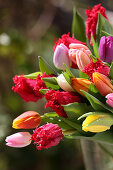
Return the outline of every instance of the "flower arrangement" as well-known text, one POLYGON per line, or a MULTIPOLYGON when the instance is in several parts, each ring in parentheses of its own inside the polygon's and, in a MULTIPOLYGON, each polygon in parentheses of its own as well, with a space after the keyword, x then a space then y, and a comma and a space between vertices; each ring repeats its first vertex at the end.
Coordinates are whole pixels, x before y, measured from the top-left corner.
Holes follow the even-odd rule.
POLYGON ((28 75, 17 75, 13 78, 14 84, 12 90, 20 95, 23 100, 27 102, 36 102, 44 97, 47 100, 45 108, 50 107, 52 111, 43 115, 41 115, 34 111, 28 111, 18 116, 13 122, 13 128, 18 129, 27 129, 27 132, 18 132, 6 138, 6 145, 13 147, 24 147, 28 145, 33 141, 39 151, 43 148, 49 148, 58 144, 63 137, 70 139, 79 139, 84 138, 102 143, 113 144, 113 131, 112 127, 113 123, 113 56, 113 29, 105 12, 105 8, 99 4, 87 10, 86 11, 87 18, 85 24, 83 19, 75 9, 74 10, 72 29, 72 36, 68 33, 61 36, 55 43, 53 49, 54 53, 53 57, 54 69, 41 57, 39 57, 40 72, 32 73, 28 75), (28 131, 28 129, 35 129, 31 135, 28 131), (43 121, 47 124, 42 125, 43 121))

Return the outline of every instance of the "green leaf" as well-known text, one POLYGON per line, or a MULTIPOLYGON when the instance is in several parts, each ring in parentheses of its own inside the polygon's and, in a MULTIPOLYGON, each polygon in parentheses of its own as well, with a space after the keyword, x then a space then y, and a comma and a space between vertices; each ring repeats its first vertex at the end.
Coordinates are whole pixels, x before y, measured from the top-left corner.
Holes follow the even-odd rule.
POLYGON ((70 70, 66 65, 67 64, 64 64, 65 68, 65 71, 72 79, 74 76, 70 70))
POLYGON ((99 133, 97 133, 94 135, 90 137, 88 137, 78 132, 75 132, 74 134, 67 136, 69 135, 65 136, 65 137, 69 139, 87 139, 101 143, 110 144, 108 145, 113 145, 113 132, 110 130, 107 131, 99 133))
POLYGON ((81 90, 86 97, 89 101, 91 105, 94 109, 94 110, 98 111, 102 111, 107 112, 109 111, 113 113, 113 108, 112 108, 109 106, 105 104, 104 104, 95 97, 92 95, 82 90, 81 90))
POLYGON ((110 78, 113 79, 113 62, 112 62, 110 67, 109 74, 110 78))
POLYGON ((113 35, 102 30, 101 31, 102 36, 107 36, 105 37, 109 36, 113 36, 113 35))
POLYGON ((45 113, 42 117, 41 115, 42 121, 52 123, 57 124, 62 128, 66 130, 73 130, 71 129, 75 130, 78 129, 76 130, 81 130, 81 125, 80 125, 69 120, 63 117, 59 116, 54 112, 50 113, 45 113))
POLYGON ((97 39, 98 45, 100 40, 100 39, 102 35, 103 30, 104 31, 112 35, 113 35, 113 28, 109 21, 99 13, 98 16, 97 29, 97 39))
POLYGON ((73 14, 72 29, 72 33, 75 37, 76 38, 81 41, 84 42, 86 42, 85 27, 84 20, 83 19, 77 11, 75 7, 73 9, 73 14))
POLYGON ((69 74, 68 74, 65 72, 62 73, 68 83, 71 85, 71 80, 69 74))
POLYGON ((77 120, 78 117, 83 114, 92 110, 92 107, 87 105, 86 103, 79 103, 75 102, 77 103, 72 103, 65 105, 61 105, 64 107, 64 111, 65 110, 69 120, 73 120, 71 121, 77 120))
POLYGON ((39 64, 40 70, 42 73, 46 72, 46 74, 55 74, 55 72, 47 63, 44 59, 41 59, 43 58, 39 56, 38 59, 39 57, 39 64))
POLYGON ((113 118, 113 117, 111 113, 109 112, 90 112, 86 113, 79 117, 78 120, 79 120, 85 117, 92 115, 103 115, 112 116, 112 120, 113 118))
POLYGON ((34 79, 36 79, 38 74, 42 75, 42 73, 40 72, 36 72, 26 75, 24 75, 25 78, 34 79))
POLYGON ((44 96, 47 91, 48 90, 50 89, 41 89, 39 90, 44 96))
POLYGON ((95 53, 96 58, 99 58, 98 51, 98 44, 99 43, 95 42, 93 35, 91 35, 91 37, 93 45, 94 55, 95 53))
POLYGON ((80 78, 83 78, 88 79, 88 78, 87 74, 83 73, 80 69, 80 78))
POLYGON ((42 78, 42 79, 46 85, 48 89, 49 88, 56 90, 60 89, 60 86, 58 85, 56 77, 50 77, 46 78, 42 78))

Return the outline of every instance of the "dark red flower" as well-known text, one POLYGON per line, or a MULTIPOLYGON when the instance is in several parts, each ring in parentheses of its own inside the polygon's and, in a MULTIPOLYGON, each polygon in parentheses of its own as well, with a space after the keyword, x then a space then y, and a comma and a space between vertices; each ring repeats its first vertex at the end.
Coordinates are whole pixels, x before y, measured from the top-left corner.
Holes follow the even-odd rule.
POLYGON ((62 129, 56 124, 48 123, 36 129, 32 135, 31 140, 35 141, 34 142, 34 144, 36 144, 38 150, 41 150, 43 148, 49 148, 58 144, 59 142, 63 137, 62 129))
POLYGON ((60 37, 62 38, 59 38, 56 42, 55 40, 55 44, 53 48, 53 51, 55 51, 57 45, 60 45, 62 43, 68 48, 70 47, 68 46, 72 43, 76 43, 81 44, 87 45, 86 44, 78 40, 73 37, 70 37, 70 32, 66 34, 64 34, 60 37))
POLYGON ((43 96, 40 92, 39 90, 42 89, 46 89, 46 86, 42 79, 42 78, 47 77, 51 77, 51 75, 46 75, 45 73, 41 76, 40 74, 38 75, 36 80, 32 79, 26 78, 23 76, 15 76, 13 79, 13 80, 15 84, 16 85, 12 87, 12 90, 20 95, 24 101, 28 102, 30 101, 35 102, 43 97, 43 96))
POLYGON ((87 76, 89 76, 92 81, 93 81, 93 80, 92 76, 93 72, 98 72, 103 74, 107 76, 109 75, 109 67, 107 66, 103 63, 102 62, 101 60, 97 59, 97 61, 95 63, 91 60, 89 64, 85 67, 83 67, 85 68, 81 71, 87 74, 87 76))
POLYGON ((89 40, 90 40, 90 44, 92 45, 91 38, 91 33, 96 41, 96 28, 98 17, 98 13, 99 13, 105 17, 107 19, 108 19, 105 13, 105 8, 100 5, 102 4, 97 4, 99 5, 95 5, 91 10, 90 6, 88 10, 85 10, 87 16, 86 25, 86 34, 89 40))
POLYGON ((63 92, 52 90, 48 90, 45 95, 45 97, 47 101, 46 106, 45 104, 45 108, 49 107, 56 112, 59 116, 66 117, 67 117, 66 112, 64 110, 63 106, 60 105, 65 105, 71 103, 77 102, 81 102, 81 98, 80 97, 77 93, 71 92, 63 92))

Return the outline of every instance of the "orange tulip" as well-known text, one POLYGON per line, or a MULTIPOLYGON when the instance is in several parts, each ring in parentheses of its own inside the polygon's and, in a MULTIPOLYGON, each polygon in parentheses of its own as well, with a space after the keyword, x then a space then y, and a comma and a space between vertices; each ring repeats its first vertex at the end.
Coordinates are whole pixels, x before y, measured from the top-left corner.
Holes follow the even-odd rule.
POLYGON ((39 124, 40 126, 41 118, 40 116, 37 112, 33 111, 29 111, 25 112, 19 116, 15 119, 14 118, 13 124, 13 128, 18 129, 29 129, 36 128, 39 124))
POLYGON ((96 72, 94 72, 93 75, 93 80, 94 84, 102 96, 105 96, 110 93, 113 93, 113 87, 112 83, 108 77, 100 73, 96 72))
POLYGON ((88 92, 89 87, 92 82, 86 79, 80 78, 72 78, 71 80, 71 84, 73 88, 74 89, 79 93, 84 96, 84 94, 80 91, 83 90, 87 92, 88 92))

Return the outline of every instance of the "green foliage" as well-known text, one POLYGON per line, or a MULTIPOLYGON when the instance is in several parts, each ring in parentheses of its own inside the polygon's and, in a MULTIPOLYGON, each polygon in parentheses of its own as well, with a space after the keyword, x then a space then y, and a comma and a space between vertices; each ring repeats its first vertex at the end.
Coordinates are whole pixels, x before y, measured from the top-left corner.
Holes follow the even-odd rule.
POLYGON ((91 35, 91 37, 93 45, 94 55, 97 57, 95 58, 99 58, 98 51, 98 44, 99 43, 95 42, 93 35, 91 35))
POLYGON ((83 42, 86 42, 85 27, 84 20, 83 19, 77 11, 75 7, 73 9, 73 14, 72 29, 72 33, 75 37, 77 39, 83 42))
POLYGON ((36 72, 26 75, 24 75, 25 78, 34 79, 36 79, 38 74, 42 75, 42 72, 36 72))
POLYGON ((46 85, 48 89, 50 88, 55 90, 59 90, 60 88, 57 82, 57 81, 56 77, 50 77, 46 78, 42 78, 42 79, 46 85))
POLYGON ((112 62, 110 67, 109 74, 110 78, 113 79, 113 62, 112 62))

